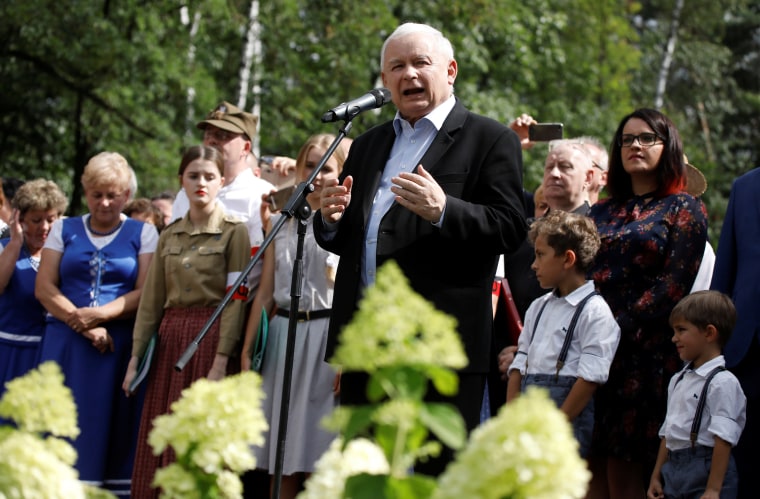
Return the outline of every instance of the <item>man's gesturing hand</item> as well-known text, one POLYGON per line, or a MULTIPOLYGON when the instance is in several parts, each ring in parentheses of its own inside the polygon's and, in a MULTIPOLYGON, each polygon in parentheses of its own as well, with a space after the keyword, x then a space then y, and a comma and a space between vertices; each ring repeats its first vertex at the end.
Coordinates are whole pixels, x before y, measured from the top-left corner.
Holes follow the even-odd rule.
POLYGON ((440 186, 434 179, 420 164, 416 174, 404 172, 393 178, 391 190, 396 196, 395 200, 403 206, 431 223, 439 223, 446 204, 446 195, 440 186))
POLYGON ((349 204, 351 199, 351 192, 353 180, 352 176, 347 176, 344 180, 342 185, 338 185, 338 179, 333 178, 326 181, 320 197, 320 207, 321 215, 324 221, 330 223, 338 223, 349 204))

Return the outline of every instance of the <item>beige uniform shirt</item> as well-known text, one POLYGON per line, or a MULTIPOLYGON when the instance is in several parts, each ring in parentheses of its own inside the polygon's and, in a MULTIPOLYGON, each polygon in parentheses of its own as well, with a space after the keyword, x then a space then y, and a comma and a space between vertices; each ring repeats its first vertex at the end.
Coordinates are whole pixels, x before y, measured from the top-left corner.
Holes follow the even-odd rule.
MULTIPOLYGON (((250 260, 250 243, 245 225, 233 217, 225 214, 218 203, 206 226, 194 228, 187 215, 166 227, 160 236, 157 249, 149 269, 139 305, 134 329, 132 354, 141 358, 153 333, 157 332, 166 308, 216 307, 250 260)), ((228 355, 233 354, 241 336, 244 318, 245 297, 236 294, 220 315, 220 338, 216 353, 228 355)))

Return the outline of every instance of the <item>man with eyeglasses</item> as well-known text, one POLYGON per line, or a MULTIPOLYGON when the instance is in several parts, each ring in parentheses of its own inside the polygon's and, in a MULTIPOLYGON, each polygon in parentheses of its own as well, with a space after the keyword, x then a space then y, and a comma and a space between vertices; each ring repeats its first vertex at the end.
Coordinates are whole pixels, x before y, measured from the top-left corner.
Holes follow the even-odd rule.
MULTIPOLYGON (((203 144, 220 150, 224 158, 224 184, 217 197, 227 214, 232 215, 243 221, 248 229, 252 256, 256 252, 263 241, 263 234, 260 210, 262 195, 267 194, 274 189, 274 185, 254 175, 247 158, 252 155, 252 140, 256 133, 258 117, 246 112, 225 100, 209 113, 205 119, 197 124, 197 128, 203 130, 203 144)), ((172 207, 172 221, 183 217, 189 209, 189 202, 185 191, 180 189, 172 207)), ((249 300, 253 297, 258 284, 261 272, 261 261, 251 271, 247 282, 250 292, 249 300)))

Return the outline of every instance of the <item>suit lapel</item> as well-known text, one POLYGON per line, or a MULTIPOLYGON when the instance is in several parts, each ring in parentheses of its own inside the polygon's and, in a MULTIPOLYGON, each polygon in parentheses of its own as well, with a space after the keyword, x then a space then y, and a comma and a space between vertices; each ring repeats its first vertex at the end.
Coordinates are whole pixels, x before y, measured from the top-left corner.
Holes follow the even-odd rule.
POLYGON ((375 156, 374 160, 365 166, 372 169, 372 173, 367 175, 367 181, 362 186, 361 192, 362 206, 362 219, 366 222, 368 219, 383 171, 395 140, 395 133, 391 121, 384 126, 383 133, 379 135, 376 141, 368 147, 373 151, 375 156))
MULTIPOLYGON (((453 144, 459 130, 461 130, 467 117, 468 113, 462 104, 457 100, 452 110, 449 114, 430 146, 422 158, 420 162, 427 171, 432 173, 440 159, 453 144)), ((417 173, 417 167, 415 166, 414 172, 417 173)))

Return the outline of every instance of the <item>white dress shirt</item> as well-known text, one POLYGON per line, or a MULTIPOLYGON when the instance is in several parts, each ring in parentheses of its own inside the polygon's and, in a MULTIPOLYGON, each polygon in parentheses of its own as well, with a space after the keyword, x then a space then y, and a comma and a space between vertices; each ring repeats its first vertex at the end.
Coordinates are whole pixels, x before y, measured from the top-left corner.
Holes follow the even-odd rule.
MULTIPOLYGON (((376 261, 377 243, 379 227, 383 217, 388 211, 395 201, 395 195, 390 189, 392 185, 391 179, 403 172, 411 172, 416 168, 456 103, 456 98, 452 95, 449 99, 437 107, 427 115, 417 121, 413 127, 397 113, 393 123, 396 134, 396 138, 389 157, 384 168, 368 219, 362 261, 362 283, 364 287, 374 284, 377 267, 376 261)), ((438 224, 443 221, 439 219, 438 224)))
MULTIPOLYGON (((523 376, 527 374, 555 374, 558 357, 562 349, 568 327, 579 303, 594 290, 594 281, 588 281, 565 297, 560 297, 553 291, 533 301, 526 313, 524 327, 518 340, 518 350, 509 371, 518 369, 523 376), (546 306, 536 327, 536 318, 545 302, 546 306)), ((589 382, 602 384, 607 381, 611 364, 620 340, 620 330, 607 303, 601 296, 594 296, 588 301, 579 317, 564 365, 558 375, 581 378, 589 382)))
MULTIPOLYGON (((718 437, 732 445, 736 445, 746 422, 746 398, 736 377, 729 370, 723 370, 714 376, 708 388, 701 425, 698 432, 697 444, 714 448, 714 436, 718 437)), ((706 378, 715 367, 725 366, 725 358, 721 355, 705 363, 695 370, 688 365, 671 378, 668 389, 667 414, 664 422, 659 431, 659 435, 665 438, 667 448, 672 451, 691 447, 690 437, 692 424, 695 417, 698 403, 706 378)))

